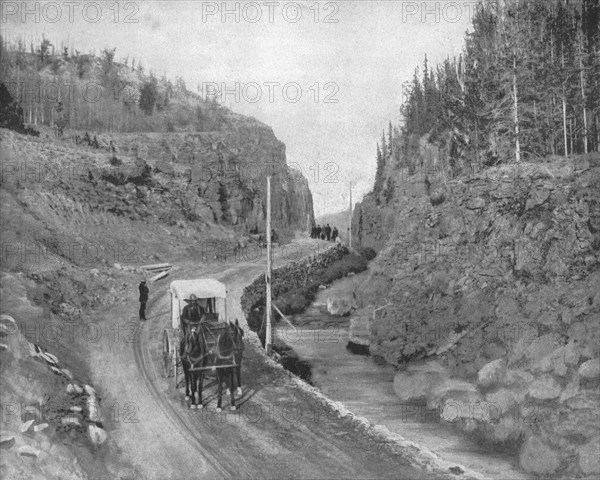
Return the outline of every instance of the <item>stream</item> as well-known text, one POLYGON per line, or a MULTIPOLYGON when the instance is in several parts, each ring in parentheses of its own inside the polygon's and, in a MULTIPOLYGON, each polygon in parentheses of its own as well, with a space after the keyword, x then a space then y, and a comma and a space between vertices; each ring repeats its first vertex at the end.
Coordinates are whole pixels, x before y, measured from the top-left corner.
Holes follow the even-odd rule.
POLYGON ((372 423, 386 426, 389 430, 402 436, 406 439, 428 448, 447 461, 452 461, 479 472, 489 477, 514 480, 532 478, 519 469, 517 456, 513 453, 499 451, 467 437, 464 433, 454 429, 451 424, 440 419, 434 411, 416 406, 403 404, 396 396, 393 389, 394 367, 378 365, 368 356, 354 354, 347 350, 349 317, 332 317, 326 311, 327 297, 337 292, 351 292, 366 278, 364 274, 343 278, 324 290, 320 290, 313 304, 303 313, 289 317, 293 327, 283 321, 274 328, 275 338, 291 347, 302 362, 311 365, 311 383, 332 400, 341 402, 355 414, 366 417, 372 423))

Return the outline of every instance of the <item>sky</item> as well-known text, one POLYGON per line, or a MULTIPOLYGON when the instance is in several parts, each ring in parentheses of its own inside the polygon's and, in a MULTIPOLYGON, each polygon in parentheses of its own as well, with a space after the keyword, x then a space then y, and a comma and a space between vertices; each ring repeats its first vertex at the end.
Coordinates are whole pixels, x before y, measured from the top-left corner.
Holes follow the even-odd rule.
POLYGON ((350 181, 353 185, 353 201, 357 202, 372 189, 375 173, 376 146, 389 122, 399 124, 403 95, 416 67, 421 66, 427 53, 430 66, 460 54, 476 2, 472 0, 462 1, 259 1, 114 1, 1 1, 1 28, 8 40, 17 35, 36 42, 44 35, 56 45, 65 44, 84 52, 116 47, 116 59, 140 59, 145 69, 170 78, 183 77, 188 89, 208 93, 219 91, 217 99, 237 113, 254 117, 272 127, 277 138, 285 143, 288 163, 307 177, 313 197, 315 216, 348 209, 350 181))

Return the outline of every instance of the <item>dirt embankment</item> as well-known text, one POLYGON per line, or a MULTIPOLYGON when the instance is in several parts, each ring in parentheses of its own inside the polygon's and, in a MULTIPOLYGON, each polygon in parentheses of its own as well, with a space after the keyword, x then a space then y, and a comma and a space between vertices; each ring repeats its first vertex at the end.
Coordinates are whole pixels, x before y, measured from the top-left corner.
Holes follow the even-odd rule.
POLYGON ((368 339, 372 355, 404 370, 410 361, 427 358, 432 360, 398 374, 395 383, 397 393, 403 401, 420 402, 457 418, 456 425, 478 439, 515 450, 523 469, 534 473, 567 477, 598 475, 600 467, 597 454, 600 443, 599 388, 600 376, 600 157, 593 155, 552 162, 493 168, 466 178, 449 181, 438 178, 398 174, 396 195, 385 211, 378 215, 369 197, 355 211, 356 238, 381 249, 363 290, 363 302, 374 306, 364 314, 364 324, 370 325, 368 339), (378 244, 380 234, 387 238, 378 244))
POLYGON ((2 476, 6 478, 94 478, 112 476, 105 463, 107 451, 104 445, 108 438, 106 409, 91 381, 85 360, 84 346, 73 340, 85 331, 92 341, 100 329, 94 324, 86 324, 97 328, 88 329, 82 324, 43 320, 46 316, 52 314, 29 299, 29 293, 35 289, 34 282, 28 281, 17 275, 3 274, 0 283, 3 313, 0 322, 1 333, 0 372, 2 380, 1 400, 2 404, 1 432, 2 438, 2 476))

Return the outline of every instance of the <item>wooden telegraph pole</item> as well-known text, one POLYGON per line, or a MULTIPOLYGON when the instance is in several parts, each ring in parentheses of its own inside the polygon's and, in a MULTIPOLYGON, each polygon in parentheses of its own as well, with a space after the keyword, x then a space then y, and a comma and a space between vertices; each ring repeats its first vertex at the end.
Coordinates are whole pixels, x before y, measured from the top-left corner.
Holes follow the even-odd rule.
POLYGON ((267 176, 267 212, 266 225, 267 247, 267 256, 266 285, 266 333, 265 348, 268 355, 271 355, 272 345, 271 318, 271 240, 271 176, 267 176))
POLYGON ((352 181, 350 181, 349 190, 350 205, 349 218, 349 236, 348 243, 350 250, 352 247, 352 196, 352 181))

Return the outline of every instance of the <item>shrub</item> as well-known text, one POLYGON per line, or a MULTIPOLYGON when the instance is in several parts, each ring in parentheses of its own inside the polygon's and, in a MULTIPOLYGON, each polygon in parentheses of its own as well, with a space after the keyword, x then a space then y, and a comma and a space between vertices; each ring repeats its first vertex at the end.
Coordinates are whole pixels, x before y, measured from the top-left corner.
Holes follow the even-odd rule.
POLYGON ((357 253, 368 261, 370 261, 374 259, 377 255, 377 253, 373 248, 369 247, 363 247, 361 246, 356 249, 357 253))
POLYGON ((311 304, 312 300, 308 292, 303 289, 302 291, 294 291, 288 292, 278 297, 275 303, 280 310, 286 315, 290 314, 291 315, 301 313, 311 304))
POLYGON ((445 193, 443 191, 437 190, 433 192, 432 192, 430 196, 430 201, 432 206, 437 206, 443 203, 446 199, 445 193))
POLYGON ((20 133, 33 136, 39 136, 39 132, 29 127, 24 127, 24 118, 23 111, 20 105, 12 96, 4 83, 0 83, 0 127, 7 128, 20 133))

